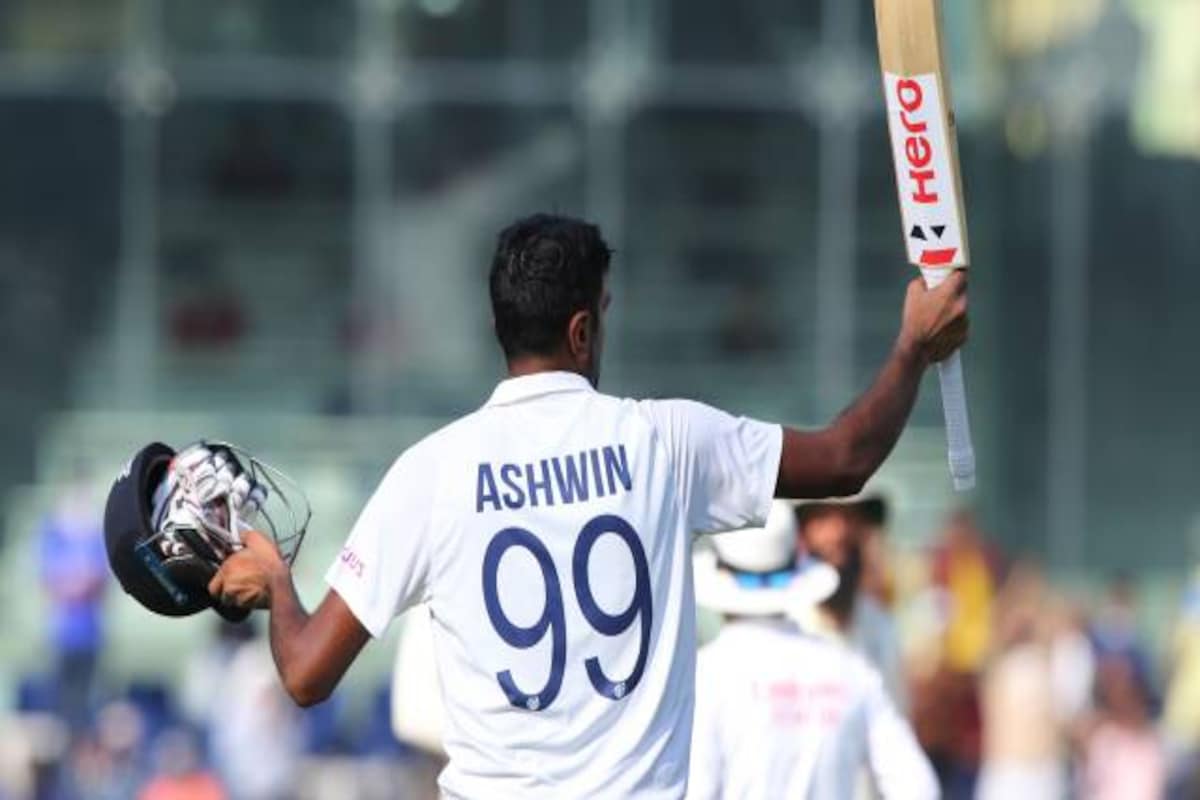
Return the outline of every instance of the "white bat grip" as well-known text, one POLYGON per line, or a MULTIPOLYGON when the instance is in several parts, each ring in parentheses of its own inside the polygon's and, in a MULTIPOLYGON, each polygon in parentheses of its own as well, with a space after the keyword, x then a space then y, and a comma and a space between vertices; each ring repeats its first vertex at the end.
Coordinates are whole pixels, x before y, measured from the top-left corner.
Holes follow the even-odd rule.
POLYGON ((976 466, 969 421, 961 356, 958 351, 939 364, 938 368, 948 445, 948 457, 950 472, 955 490, 961 492, 974 489, 976 481, 976 466))
MULTIPOLYGON (((967 407, 965 384, 960 352, 956 352, 938 365, 938 369, 948 446, 948 461, 953 484, 956 491, 962 492, 974 489, 976 482, 976 466, 967 407)), ((953 270, 949 269, 923 269, 922 274, 927 287, 934 288, 944 281, 953 270)))

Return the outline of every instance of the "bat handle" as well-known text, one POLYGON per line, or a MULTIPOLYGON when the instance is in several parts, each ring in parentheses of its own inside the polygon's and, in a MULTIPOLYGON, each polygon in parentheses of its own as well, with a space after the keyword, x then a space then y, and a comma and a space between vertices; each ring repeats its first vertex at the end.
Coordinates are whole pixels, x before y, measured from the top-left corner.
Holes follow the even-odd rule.
POLYGON ((976 480, 976 466, 967 406, 961 352, 956 352, 938 365, 938 369, 947 437, 949 467, 955 490, 961 492, 974 489, 976 480))
MULTIPOLYGON (((938 368, 948 446, 948 457, 950 472, 955 490, 961 492, 972 490, 976 483, 976 466, 967 406, 964 376, 960 351, 938 364, 938 368)), ((939 285, 952 273, 953 269, 928 269, 922 269, 923 280, 930 289, 939 285)))

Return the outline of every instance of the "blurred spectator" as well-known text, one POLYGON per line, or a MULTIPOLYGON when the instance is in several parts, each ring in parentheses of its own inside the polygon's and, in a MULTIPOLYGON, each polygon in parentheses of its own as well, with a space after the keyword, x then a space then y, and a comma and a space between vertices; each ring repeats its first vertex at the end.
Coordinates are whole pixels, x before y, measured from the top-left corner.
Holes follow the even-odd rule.
POLYGON ((933 554, 933 581, 945 592, 948 605, 948 619, 944 636, 943 657, 945 666, 952 671, 969 674, 978 673, 989 650, 989 640, 992 624, 992 604, 1000 572, 998 555, 987 545, 974 517, 968 512, 961 511, 952 515, 933 554))
POLYGON ((1107 654, 1100 657, 1097 670, 1096 687, 1097 719, 1085 738, 1080 790, 1081 800, 1155 800, 1164 796, 1166 785, 1166 757, 1152 720, 1153 699, 1150 687, 1145 683, 1137 665, 1128 654, 1107 654))
POLYGON ((1046 611, 1050 635, 1051 674, 1054 692, 1056 713, 1062 723, 1072 729, 1091 712, 1095 677, 1095 657, 1087 632, 1087 620, 1079 610, 1064 600, 1056 603, 1046 611))
POLYGON ((998 555, 986 544, 984 536, 970 512, 960 511, 950 516, 931 554, 930 577, 940 601, 943 619, 936 664, 915 690, 914 720, 920 739, 935 762, 947 798, 973 797, 981 763, 984 723, 980 695, 980 673, 991 642, 995 589, 1000 572, 998 555))
POLYGON ((146 784, 138 795, 138 800, 226 800, 228 796, 215 776, 203 767, 199 748, 194 736, 184 729, 176 728, 164 732, 156 743, 155 763, 155 776, 146 784))
MULTIPOLYGON (((839 574, 839 587, 822 605, 806 607, 796 613, 796 620, 806 633, 846 644, 878 672, 889 700, 903 718, 908 712, 908 701, 898 631, 887 609, 861 587, 864 570, 864 545, 872 525, 875 495, 864 494, 844 501, 827 501, 803 504, 797 508, 799 550, 815 557, 834 567, 839 574)), ((872 797, 870 777, 865 768, 860 768, 854 797, 872 797)))
POLYGON ((0 715, 0 797, 41 799, 55 796, 54 792, 59 783, 59 769, 69 745, 68 734, 61 722, 47 714, 35 713, 9 716, 0 715))
POLYGON ((1180 612, 1171 644, 1170 680, 1166 693, 1163 716, 1163 728, 1171 760, 1169 797, 1182 799, 1200 797, 1200 568, 1193 573, 1183 596, 1180 612))
POLYGON ((1130 576, 1125 573, 1116 573, 1112 578, 1107 589, 1105 601, 1095 616, 1091 628, 1091 636, 1098 658, 1102 659, 1109 656, 1127 659, 1130 666, 1137 674, 1137 679, 1148 692, 1148 700, 1154 710, 1160 705, 1155 688, 1154 671, 1148 649, 1141 640, 1137 625, 1137 600, 1136 589, 1130 576))
POLYGON ((775 501, 764 529, 713 536, 714 553, 702 552, 695 556, 696 603, 721 614, 725 623, 716 639, 699 650, 696 671, 696 709, 688 790, 688 798, 754 797, 852 798, 863 770, 868 768, 876 791, 885 798, 936 798, 936 778, 908 723, 889 700, 879 675, 860 655, 839 644, 801 632, 785 615, 797 605, 817 602, 833 592, 834 577, 829 566, 810 558, 797 563, 794 514, 788 501, 775 501))
POLYGON ((214 637, 207 647, 199 648, 189 657, 185 666, 179 691, 182 710, 187 719, 206 730, 213 721, 213 716, 221 710, 221 701, 227 691, 227 674, 234 657, 242 645, 255 639, 258 632, 253 616, 242 623, 231 623, 217 616, 214 623, 214 637))
POLYGON ((867 529, 871 527, 870 517, 863 510, 874 500, 874 496, 864 495, 842 502, 826 501, 801 505, 797 510, 800 543, 804 551, 826 562, 838 570, 840 583, 836 593, 818 607, 804 610, 797 619, 803 629, 811 633, 847 642, 881 674, 888 693, 895 705, 904 713, 908 708, 899 637, 895 624, 887 611, 876 599, 861 590, 864 563, 863 544, 867 529))
POLYGON ((221 675, 221 689, 210 724, 210 739, 214 764, 227 786, 236 787, 238 800, 280 800, 291 797, 296 791, 295 781, 304 744, 300 712, 280 686, 268 643, 260 638, 239 644, 227 668, 221 675))
POLYGON ((896 601, 896 592, 891 555, 886 535, 889 512, 888 501, 881 495, 866 497, 860 505, 863 518, 862 539, 863 566, 861 584, 862 593, 871 597, 883 608, 891 609, 896 601))
POLYGON ((43 521, 39 536, 40 576, 49 602, 51 643, 54 650, 59 711, 73 728, 80 729, 86 721, 95 681, 98 658, 104 641, 102 604, 108 569, 99 508, 85 480, 79 480, 66 491, 57 506, 43 521))
POLYGON ((981 800, 1060 800, 1067 792, 1066 758, 1068 753, 1065 727, 1057 711, 1050 627, 1044 617, 1050 597, 1040 570, 1030 563, 1018 563, 1013 567, 996 601, 995 624, 995 654, 984 672, 982 690, 983 756, 977 796, 981 800))
POLYGON ((136 707, 126 702, 115 702, 106 706, 98 713, 94 729, 78 739, 68 757, 64 781, 65 797, 92 800, 126 800, 136 795, 136 790, 142 779, 142 765, 139 758, 146 740, 144 722, 136 707))
POLYGON ((981 753, 982 723, 977 676, 939 669, 914 686, 912 713, 913 724, 920 742, 934 764, 945 800, 969 800, 974 797, 981 753))

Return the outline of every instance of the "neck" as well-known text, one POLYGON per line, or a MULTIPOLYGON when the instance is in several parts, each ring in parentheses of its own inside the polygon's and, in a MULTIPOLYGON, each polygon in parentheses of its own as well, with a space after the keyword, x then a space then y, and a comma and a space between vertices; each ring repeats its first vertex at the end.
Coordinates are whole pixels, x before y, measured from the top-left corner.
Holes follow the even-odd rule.
POLYGON ((581 374, 577 366, 561 355, 547 356, 528 355, 508 359, 508 371, 509 377, 516 378, 540 373, 561 371, 581 374))

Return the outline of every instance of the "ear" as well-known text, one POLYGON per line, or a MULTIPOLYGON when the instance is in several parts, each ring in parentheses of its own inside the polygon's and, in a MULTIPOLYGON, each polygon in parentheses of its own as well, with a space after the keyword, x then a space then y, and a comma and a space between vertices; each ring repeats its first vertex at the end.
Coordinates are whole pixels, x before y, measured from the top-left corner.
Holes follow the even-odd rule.
POLYGON ((574 313, 568 322, 567 337, 568 352, 575 362, 581 364, 591 357, 593 338, 595 334, 591 312, 587 310, 581 310, 574 313))

